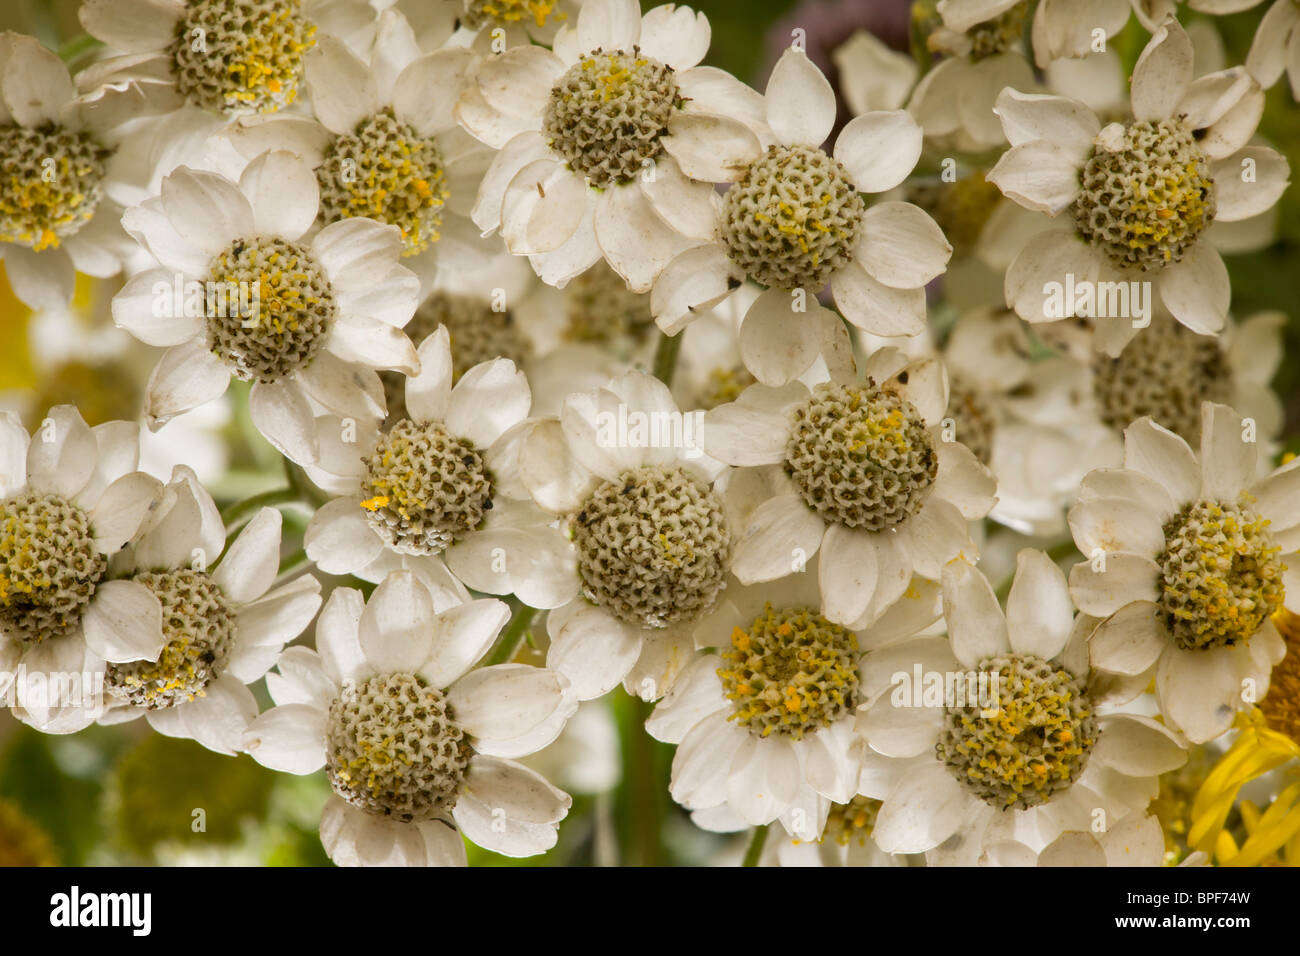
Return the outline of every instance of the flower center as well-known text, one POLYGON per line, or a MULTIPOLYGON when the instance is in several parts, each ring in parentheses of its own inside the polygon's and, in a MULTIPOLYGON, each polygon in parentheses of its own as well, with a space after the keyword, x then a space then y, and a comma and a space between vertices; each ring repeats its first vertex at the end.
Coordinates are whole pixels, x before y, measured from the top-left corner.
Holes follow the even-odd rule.
POLYGON ((440 238, 439 229, 443 221, 442 210, 450 195, 441 151, 434 140, 419 136, 411 126, 396 119, 389 110, 363 120, 353 133, 339 136, 330 144, 316 173, 321 191, 321 212, 326 224, 350 217, 366 217, 399 227, 404 243, 403 255, 418 254, 440 238))
POLYGON ((870 842, 871 836, 882 802, 878 800, 858 794, 846 804, 832 803, 830 807, 820 842, 827 842, 843 846, 854 844, 866 847, 870 842))
POLYGON ((303 246, 278 237, 239 239, 213 260, 207 292, 207 329, 210 351, 230 367, 236 377, 265 383, 274 382, 308 365, 325 340, 337 308, 328 279, 303 246))
POLYGON ((771 146, 725 193, 720 227, 721 237, 731 259, 759 284, 780 289, 808 288, 821 290, 837 270, 851 261, 861 233, 865 203, 842 164, 819 149, 805 146, 771 146))
POLYGON ((1273 668, 1267 693, 1258 705, 1270 729, 1287 736, 1294 742, 1300 745, 1300 616, 1281 608, 1274 617, 1278 632, 1285 642, 1286 651, 1282 660, 1273 668))
POLYGON ((950 381, 950 395, 948 415, 954 422, 955 439, 962 443, 985 465, 991 461, 994 434, 996 426, 996 416, 984 392, 965 380, 954 375, 950 381))
POLYGON ((1023 38, 1031 3, 1025 0, 991 19, 982 22, 969 29, 966 34, 971 44, 970 57, 977 61, 1006 52, 1023 38))
POLYGON ((1196 141, 1189 126, 1182 119, 1134 122, 1125 127, 1115 147, 1096 145, 1081 173, 1081 190, 1071 209, 1079 235, 1104 251, 1117 267, 1150 271, 1178 262, 1215 218, 1216 192, 1207 158, 1196 141))
POLYGON ((614 347, 628 352, 646 340, 654 325, 648 295, 631 292, 623 278, 599 260, 595 265, 571 281, 564 289, 567 321, 564 336, 567 341, 614 347))
POLYGON ((361 487, 367 498, 360 504, 368 513, 370 524, 393 551, 403 554, 422 555, 437 554, 479 527, 492 506, 492 483, 480 453, 466 440, 450 435, 440 422, 419 423, 405 418, 380 439, 373 454, 363 460, 368 470, 361 487))
POLYGON ((77 626, 107 570, 107 559, 95 548, 89 519, 85 512, 58 495, 27 492, 0 502, 0 521, 4 527, 0 542, 0 623, 22 643, 30 645, 67 633, 77 626))
POLYGON ((335 792, 353 806, 368 813, 408 823, 439 817, 453 808, 472 753, 466 733, 456 722, 444 694, 410 673, 394 673, 370 678, 363 682, 345 681, 339 696, 330 706, 326 731, 326 773, 335 792))
POLYGON ((68 404, 76 406, 86 423, 91 427, 111 421, 131 421, 139 416, 143 400, 142 384, 135 369, 122 359, 107 359, 92 362, 79 360, 66 361, 43 375, 37 395, 30 407, 35 414, 32 420, 39 423, 53 406, 68 404))
POLYGON ((206 687, 223 673, 229 661, 236 634, 236 615, 233 607, 209 575, 189 569, 164 572, 139 572, 132 577, 156 595, 162 607, 163 634, 167 642, 156 662, 140 661, 107 665, 105 687, 119 699, 151 710, 172 707, 205 696, 206 687))
POLYGON ((996 676, 997 708, 995 713, 975 703, 945 708, 945 727, 935 748, 938 759, 944 762, 962 786, 995 808, 1028 809, 1046 802, 1080 777, 1099 735, 1091 702, 1080 681, 1048 662, 1031 655, 1013 654, 984 661, 979 669, 996 676))
POLYGON ((554 150, 566 159, 572 169, 586 176, 591 185, 602 189, 631 182, 661 150, 660 140, 681 101, 672 69, 634 49, 632 53, 595 51, 582 56, 553 86, 543 120, 543 133, 554 150))
POLYGON ((869 383, 864 386, 846 386, 828 383, 819 386, 811 399, 795 411, 793 428, 787 445, 785 467, 806 503, 825 519, 852 528, 879 531, 901 523, 919 512, 936 479, 938 461, 934 441, 915 406, 900 396, 869 383))
POLYGON ((1244 505, 1201 500, 1188 505, 1165 523, 1166 550, 1155 559, 1160 567, 1158 613, 1177 646, 1185 650, 1233 646, 1250 638, 1284 602, 1283 566, 1277 557, 1280 551, 1267 530, 1268 521, 1244 505))
POLYGON ((642 466, 600 485, 570 520, 571 535, 577 548, 578 568, 585 597, 623 621, 643 627, 659 628, 694 619, 711 608, 724 585, 732 541, 720 504, 713 491, 677 467, 642 466))
POLYGON ((910 201, 926 211, 938 223, 954 249, 954 258, 960 258, 972 253, 987 222, 1002 198, 1002 192, 985 178, 986 170, 976 169, 958 178, 955 182, 927 181, 915 183, 908 191, 910 201))
POLYGON ((745 389, 756 382, 755 378, 741 362, 726 366, 715 366, 709 371, 696 402, 697 407, 707 410, 736 401, 745 389))
POLYGON ((545 26, 550 18, 560 21, 568 18, 564 12, 556 12, 560 0, 463 0, 464 11, 459 20, 470 29, 478 29, 489 22, 502 26, 530 22, 539 28, 545 26))
POLYGON ((1099 354, 1093 358, 1093 388, 1103 422, 1119 432, 1141 417, 1148 416, 1194 445, 1200 441, 1202 402, 1207 401, 1230 404, 1234 393, 1232 370, 1216 338, 1195 334, 1179 323, 1161 321, 1142 331, 1128 344, 1116 359, 1099 354))
POLYGON ((0 127, 0 158, 4 171, 0 179, 0 242, 13 242, 39 251, 60 246, 60 242, 79 231, 93 216, 103 194, 104 163, 110 153, 86 133, 74 132, 52 123, 37 129, 14 125, 0 127))
POLYGON ((804 608, 774 610, 770 603, 747 629, 733 628, 730 647, 720 654, 724 665, 717 670, 726 697, 734 703, 731 719, 762 738, 776 732, 797 740, 852 714, 858 703, 858 666, 860 655, 856 634, 804 608))
POLYGON ((295 101, 302 74, 304 54, 315 44, 316 27, 302 16, 301 0, 191 0, 178 24, 174 52, 178 91, 200 108, 231 114, 272 113, 295 101))

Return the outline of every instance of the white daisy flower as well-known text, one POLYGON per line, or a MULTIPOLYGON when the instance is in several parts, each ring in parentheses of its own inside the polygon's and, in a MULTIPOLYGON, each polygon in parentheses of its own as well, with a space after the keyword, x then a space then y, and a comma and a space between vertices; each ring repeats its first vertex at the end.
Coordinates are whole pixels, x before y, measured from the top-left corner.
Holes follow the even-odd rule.
POLYGON ((948 392, 945 370, 935 359, 908 360, 894 349, 882 349, 864 365, 864 382, 824 382, 812 388, 798 381, 777 389, 753 385, 735 402, 711 410, 704 418, 703 441, 707 453, 731 465, 763 469, 776 488, 740 529, 732 571, 745 584, 783 578, 795 564, 820 553, 821 608, 828 619, 844 626, 878 617, 903 595, 913 574, 936 581, 945 563, 961 554, 973 561, 978 553, 967 524, 986 515, 995 503, 995 479, 961 441, 945 441, 942 431, 948 392))
POLYGON ((164 179, 160 195, 127 210, 122 223, 159 264, 134 276, 113 300, 114 322, 149 345, 167 347, 150 380, 145 418, 151 428, 224 394, 232 377, 251 382, 250 411, 255 425, 275 448, 298 464, 317 464, 340 419, 374 421, 383 416, 383 389, 375 369, 419 370, 415 349, 402 331, 417 305, 418 279, 398 261, 403 246, 398 229, 363 218, 348 218, 306 237, 316 219, 320 192, 310 164, 291 152, 275 150, 254 159, 236 183, 214 173, 179 168, 164 179), (328 427, 316 425, 327 414, 333 416, 328 427))
POLYGON ((519 476, 539 506, 565 522, 575 550, 567 567, 581 595, 548 615, 548 665, 567 675, 580 699, 597 698, 622 682, 628 691, 650 701, 663 695, 695 649, 691 626, 714 607, 724 587, 732 549, 732 532, 714 482, 726 468, 699 449, 699 415, 679 410, 665 384, 644 372, 632 371, 597 389, 568 396, 559 417, 534 423, 520 439, 519 476))
POLYGON ((857 793, 865 748, 854 730, 856 709, 863 700, 861 664, 866 651, 909 637, 938 618, 938 587, 920 580, 878 623, 851 628, 830 622, 820 607, 815 567, 759 587, 741 588, 727 595, 719 611, 705 619, 696 630, 697 645, 717 649, 691 661, 646 722, 647 733, 676 746, 670 791, 676 802, 697 814, 708 813, 709 829, 731 829, 721 818, 730 817, 739 825, 762 826, 779 819, 787 832, 799 840, 812 841, 824 833, 834 804, 849 805, 857 793))
POLYGON ((858 728, 881 759, 864 777, 866 794, 883 800, 873 832, 880 849, 894 853, 926 852, 931 864, 972 865, 991 847, 1012 839, 1039 851, 1066 830, 1091 830, 1100 809, 1107 824, 1144 807, 1156 794, 1156 776, 1184 764, 1187 754, 1177 735, 1153 719, 1124 713, 1102 713, 1106 685, 1089 673, 1084 628, 1076 623, 1064 574, 1043 552, 1022 550, 1004 613, 986 577, 962 561, 944 568, 943 602, 949 637, 923 637, 890 645, 867 655, 863 693, 870 703, 859 712, 858 728))
POLYGON ((641 15, 637 0, 586 0, 575 24, 562 27, 551 51, 539 46, 520 46, 484 60, 474 84, 461 95, 455 114, 467 131, 500 151, 485 175, 472 218, 487 236, 499 230, 512 254, 527 255, 540 278, 560 288, 602 257, 637 292, 648 291, 661 269, 682 250, 712 237, 716 198, 710 176, 684 169, 668 142, 685 130, 705 132, 712 166, 732 147, 729 137, 748 134, 740 121, 700 112, 701 107, 750 93, 744 85, 712 68, 696 68, 707 51, 711 34, 706 16, 668 3, 641 15))
POLYGON ((159 497, 137 539, 113 563, 114 572, 148 591, 161 606, 165 647, 148 659, 106 665, 104 687, 110 705, 100 722, 116 723, 144 716, 153 729, 168 736, 190 738, 215 751, 232 755, 241 749, 244 729, 257 714, 257 703, 247 685, 261 678, 278 660, 284 646, 304 631, 321 605, 320 584, 310 573, 274 588, 280 562, 281 514, 273 508, 262 508, 227 547, 226 532, 215 504, 189 468, 180 466, 159 497))
POLYGON ((345 495, 321 507, 312 517, 304 538, 306 553, 327 574, 352 574, 377 582, 404 557, 406 566, 426 565, 428 573, 437 574, 442 558, 468 587, 486 593, 511 594, 533 608, 554 608, 571 600, 577 593, 569 545, 549 514, 532 505, 521 479, 520 444, 533 422, 527 421, 531 398, 526 377, 508 359, 496 359, 473 367, 452 386, 452 361, 447 330, 441 326, 420 345, 421 373, 406 380, 404 419, 388 421, 387 431, 342 447, 331 466, 341 481, 332 489, 345 495))
POLYGON ((988 517, 1023 534, 1050 536, 1066 531, 1065 510, 1074 501, 1080 479, 1091 468, 1120 461, 1120 439, 1072 404, 1081 404, 1076 392, 1062 386, 1048 398, 1043 388, 1026 395, 1025 391, 1040 383, 1057 387, 1062 380, 1059 365, 1073 367, 1070 360, 1034 360, 1023 325, 1015 314, 1000 308, 988 308, 962 314, 945 341, 941 357, 949 373, 949 402, 943 428, 991 469, 997 481, 998 500, 988 517))
MULTIPOLYGON (((1239 221, 1270 209, 1286 187, 1290 170, 1284 157, 1265 146, 1246 146, 1262 111, 1263 93, 1242 67, 1193 79, 1193 55, 1189 37, 1177 22, 1169 19, 1155 34, 1134 68, 1132 83, 1133 121, 1102 126, 1097 116, 1081 103, 1060 97, 1027 95, 1008 88, 999 96, 997 110, 1012 146, 987 177, 1020 205, 1048 214, 1055 222, 1029 242, 1006 271, 1005 300, 1024 319, 1034 323, 1075 314, 1075 301, 1052 302, 1068 281, 1071 288, 1099 282, 1146 283, 1176 319, 1199 334, 1216 334, 1225 323, 1231 292, 1227 271, 1218 253, 1203 235, 1213 221, 1239 221)), ((1097 318, 1098 345, 1113 355, 1136 332, 1130 315, 1097 318)))
POLYGON ((366 57, 358 56, 337 38, 325 37, 304 58, 305 83, 317 121, 285 113, 244 118, 222 133, 249 160, 269 149, 286 149, 307 159, 315 169, 320 191, 320 219, 325 225, 358 215, 398 228, 402 235, 404 264, 430 286, 440 266, 454 270, 481 266, 491 251, 468 218, 477 196, 478 182, 491 159, 491 151, 459 128, 452 112, 457 97, 475 66, 476 54, 460 46, 422 53, 411 27, 399 13, 389 9, 380 15, 375 40, 366 57))
POLYGON ((1036 86, 1033 70, 1024 52, 1022 39, 1031 4, 1025 0, 965 5, 958 3, 939 3, 941 18, 925 39, 929 53, 943 57, 918 82, 906 107, 934 145, 975 154, 1002 145, 1006 140, 992 109, 1000 91, 1007 87, 1030 91, 1036 86))
POLYGON ((701 132, 676 131, 666 145, 690 176, 730 181, 710 242, 694 246, 671 262, 656 282, 651 303, 661 330, 674 335, 701 310, 714 306, 740 287, 745 276, 768 288, 748 312, 740 334, 741 353, 750 371, 764 384, 781 385, 804 372, 843 324, 814 298, 829 284, 836 307, 851 324, 878 334, 918 334, 926 323, 925 285, 944 271, 952 250, 937 224, 917 206, 903 202, 882 202, 868 207, 865 195, 893 189, 912 171, 921 153, 922 131, 905 111, 879 111, 856 117, 839 134, 832 156, 819 148, 833 128, 836 110, 834 90, 805 53, 791 48, 777 61, 747 138, 736 138, 735 149, 722 151, 701 132))
MULTIPOLYGON (((1238 323, 1229 322, 1221 336, 1197 335, 1158 309, 1149 328, 1141 329, 1115 358, 1086 349, 1035 365, 1016 402, 1017 408, 1066 422, 1072 419, 1085 428, 1103 426, 1115 436, 1116 446, 1128 424, 1147 416, 1195 446, 1200 440, 1202 403, 1209 400, 1229 405, 1254 421, 1266 455, 1270 454, 1284 421, 1282 402, 1268 385, 1283 359, 1281 336, 1286 320, 1282 312, 1261 312, 1238 323)), ((1092 467, 1111 466, 1109 462, 1095 462, 1092 467)))
POLYGON ((1145 417, 1125 429, 1125 468, 1091 472, 1085 479, 1069 521, 1078 547, 1087 560, 1072 569, 1071 592, 1081 611, 1106 619, 1089 638, 1093 666, 1117 674, 1153 676, 1162 715, 1196 744, 1211 740, 1227 730, 1244 702, 1264 696, 1272 669, 1286 649, 1269 616, 1284 604, 1300 560, 1299 467, 1294 462, 1258 478, 1255 425, 1227 406, 1206 402, 1202 407, 1199 461, 1186 441, 1145 417), (1245 691, 1252 680, 1254 695, 1245 691))
POLYGON ((253 721, 244 738, 246 751, 266 767, 294 774, 312 774, 324 768, 334 792, 321 812, 321 839, 330 858, 340 865, 466 865, 462 834, 483 848, 514 857, 533 856, 555 846, 557 825, 570 808, 570 797, 513 759, 537 752, 556 738, 577 706, 562 675, 547 669, 512 663, 471 669, 486 654, 509 617, 507 605, 490 598, 438 609, 433 598, 412 572, 398 571, 385 578, 367 603, 356 589, 335 589, 322 612, 316 628, 316 651, 300 647, 287 650, 266 683, 276 705, 253 721))
MULTIPOLYGON (((142 584, 110 578, 110 558, 139 532, 162 483, 138 471, 139 425, 118 420, 90 429, 73 406, 54 407, 30 437, 12 412, 0 416, 0 509, 4 530, 0 545, 0 697, 9 692, 19 667, 32 674, 78 675, 102 671, 105 660, 122 663, 155 657, 165 643, 159 601, 142 584)), ((87 727, 97 716, 91 707, 33 699, 15 713, 28 723, 47 732, 67 733, 87 727)))
POLYGON ((16 297, 33 309, 64 308, 72 297, 76 271, 99 277, 116 275, 129 242, 117 223, 122 210, 104 196, 113 149, 94 124, 89 123, 76 98, 72 77, 57 55, 32 38, 7 31, 0 35, 0 163, 7 172, 0 184, 0 253, 8 281, 16 297))
POLYGON ((326 34, 342 35, 359 44, 374 35, 376 11, 366 0, 86 0, 77 11, 83 28, 120 54, 99 62, 88 75, 105 99, 100 107, 122 119, 194 108, 227 117, 281 110, 296 102, 301 90, 305 54, 326 34))

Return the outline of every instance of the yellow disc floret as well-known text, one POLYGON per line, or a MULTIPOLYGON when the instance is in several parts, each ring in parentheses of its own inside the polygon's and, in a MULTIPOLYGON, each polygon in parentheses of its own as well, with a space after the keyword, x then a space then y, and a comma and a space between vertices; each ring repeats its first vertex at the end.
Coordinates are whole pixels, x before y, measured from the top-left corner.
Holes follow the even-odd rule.
POLYGON ((723 663, 718 672, 727 699, 733 702, 732 719, 762 738, 777 733, 798 740, 852 714, 858 702, 860 654, 856 634, 805 608, 774 609, 770 603, 747 629, 733 628, 729 647, 720 653, 723 663))
POLYGON ((296 101, 301 80, 304 54, 315 45, 316 26, 303 17, 301 0, 192 0, 179 20, 173 50, 178 91, 198 107, 231 115, 274 112, 296 101))
POLYGON ((1049 662, 1030 655, 1014 654, 984 661, 979 668, 996 677, 996 708, 982 707, 983 702, 945 709, 945 728, 936 747, 936 754, 963 787, 997 809, 1027 809, 1045 802, 1074 783, 1082 773, 1098 735, 1092 704, 1081 682, 1049 662))
POLYGON ((1249 639, 1283 603, 1285 566, 1277 559, 1280 550, 1267 530, 1268 520, 1255 513, 1245 501, 1237 505, 1202 499, 1181 509, 1165 526, 1166 549, 1156 560, 1160 568, 1158 614, 1177 646, 1185 650, 1234 646, 1249 639))

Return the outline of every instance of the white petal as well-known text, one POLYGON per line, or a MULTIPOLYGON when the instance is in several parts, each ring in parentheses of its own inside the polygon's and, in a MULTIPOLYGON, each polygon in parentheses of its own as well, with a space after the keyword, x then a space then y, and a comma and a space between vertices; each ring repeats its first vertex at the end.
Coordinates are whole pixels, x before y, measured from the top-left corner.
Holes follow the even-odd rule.
POLYGON ((802 49, 791 47, 786 49, 772 70, 765 92, 767 103, 767 122, 781 143, 788 145, 798 145, 817 148, 827 139, 834 124, 836 112, 835 93, 827 79, 802 49))
POLYGON ((1016 571, 1007 601, 1006 615, 1011 649, 1018 653, 1034 655, 1044 660, 1054 659, 1064 648, 1073 628, 1074 610, 1065 576, 1057 565, 1043 551, 1024 549, 1018 553, 1016 571))
POLYGON ((1045 140, 1035 140, 1014 147, 1005 153, 986 177, 987 181, 993 183, 1007 196, 1026 208, 1055 216, 1073 203, 1080 190, 1080 166, 1075 155, 1057 143, 1045 140))
POLYGON ((1148 717, 1126 714, 1116 714, 1103 719, 1100 734, 1092 757, 1101 764, 1130 776, 1154 776, 1172 771, 1184 765, 1187 760, 1187 753, 1172 732, 1163 725, 1148 717))
POLYGON ((434 611, 428 589, 409 571, 398 571, 387 576, 380 584, 368 602, 360 620, 359 640, 367 661, 380 671, 401 672, 415 671, 428 657, 431 649, 431 627, 434 611))
POLYGON ((876 280, 892 288, 909 289, 923 286, 944 272, 952 252, 952 247, 935 221, 916 205, 904 202, 885 202, 873 206, 865 213, 862 240, 856 252, 857 259, 876 280))
POLYGON ((1176 506, 1195 500, 1199 493, 1201 477, 1195 454, 1184 440, 1145 416, 1125 429, 1125 449, 1124 468, 1136 471, 1153 479, 1166 489, 1176 506))
POLYGON ((735 182, 748 166, 762 155, 762 145, 752 129, 739 119, 705 113, 681 111, 676 113, 669 122, 668 133, 661 140, 662 147, 679 165, 684 173, 692 179, 709 182, 735 182))
POLYGON ((162 630, 162 608, 156 595, 142 584, 126 580, 100 582, 81 621, 87 646, 104 660, 115 663, 139 660, 155 661, 167 642, 162 630))
POLYGON ((545 720, 561 705, 563 697, 562 678, 553 670, 520 664, 501 664, 475 670, 461 678, 448 692, 447 696, 456 714, 458 723, 471 735, 489 740, 506 740, 523 735, 545 720))
POLYGON ((1207 242, 1197 242, 1187 252, 1181 261, 1164 269, 1158 280, 1158 290, 1162 302, 1177 320, 1194 332, 1205 335, 1217 334, 1224 326, 1230 303, 1231 287, 1228 272, 1217 250, 1207 242))
POLYGON ((517 255, 539 254, 553 251, 563 245, 577 230, 583 216, 587 186, 580 177, 553 159, 542 159, 530 163, 519 170, 507 187, 503 199, 501 233, 510 251, 517 255))
POLYGON ((1135 601, 1124 606, 1100 623, 1089 637, 1089 655, 1092 666, 1109 672, 1127 675, 1143 674, 1154 665, 1168 644, 1168 636, 1159 620, 1157 606, 1149 601, 1135 601))
POLYGON ((1167 20, 1155 33, 1143 51, 1132 72, 1132 111, 1138 121, 1158 121, 1168 118, 1183 98, 1192 81, 1194 54, 1191 42, 1183 28, 1175 20, 1167 20))
POLYGON ((1006 653, 1011 649, 1006 618, 986 577, 968 564, 958 561, 950 564, 943 570, 943 606, 953 652, 961 663, 970 669, 976 667, 986 660, 1006 653))
POLYGON ((822 601, 822 613, 829 621, 850 627, 865 613, 875 594, 879 578, 891 569, 878 567, 874 535, 846 528, 838 524, 831 524, 827 529, 823 541, 818 570, 822 601))
POLYGON ((918 335, 926 326, 926 302, 924 288, 899 289, 887 286, 873 278, 861 265, 852 261, 832 277, 832 293, 835 303, 849 322, 869 333, 885 337, 918 335))
POLYGON ((551 613, 547 625, 551 640, 546 660, 547 666, 565 675, 579 700, 588 700, 602 696, 621 683, 635 664, 642 651, 642 639, 635 629, 624 625, 610 615, 581 601, 575 601, 564 609, 551 613))
POLYGON ((906 853, 923 852, 939 845, 957 830, 965 814, 969 799, 944 765, 935 761, 926 763, 909 773, 893 787, 886 797, 873 830, 873 837, 882 850, 889 853, 906 853))
POLYGON ((767 501, 755 510, 745 535, 737 545, 731 570, 742 583, 749 584, 780 578, 805 565, 818 550, 826 529, 822 519, 795 494, 778 496, 767 501))
POLYGON ((1160 567, 1149 557, 1122 552, 1104 554, 1104 570, 1095 570, 1091 561, 1081 562, 1072 568, 1069 578, 1071 595, 1081 612, 1098 617, 1106 617, 1133 601, 1155 601, 1160 567))
POLYGON ((282 520, 280 513, 272 508, 263 508, 245 527, 229 547, 220 564, 213 574, 213 578, 230 600, 240 604, 249 602, 263 595, 274 581, 279 567, 282 520))
POLYGON ((1201 497, 1226 502, 1235 502, 1255 479, 1258 444, 1253 440, 1247 441, 1242 416, 1227 406, 1205 401, 1202 406, 1201 461, 1202 474, 1201 497))
POLYGON ((850 121, 840 133, 834 148, 834 158, 844 164, 858 188, 867 192, 883 192, 900 184, 914 169, 921 153, 923 134, 915 119, 908 112, 899 110, 866 113, 850 121))
POLYGON ((324 767, 326 761, 325 712, 303 702, 277 706, 258 716, 247 728, 242 743, 242 749, 264 766, 277 771, 302 775, 313 773, 324 767))
POLYGON ((641 189, 634 185, 609 187, 596 202, 594 222, 596 240, 610 266, 625 279, 631 292, 649 292, 661 271, 681 252, 699 242, 680 235, 660 218, 641 189))
POLYGON ((322 124, 335 133, 341 135, 352 133, 359 123, 377 110, 379 103, 376 79, 366 64, 359 59, 337 38, 324 35, 304 59, 304 73, 311 95, 313 111, 322 124))
POLYGON ((466 775, 453 815, 466 836, 480 846, 511 857, 523 857, 542 853, 554 846, 557 838, 556 828, 572 803, 568 795, 549 784, 539 773, 511 761, 482 755, 474 758, 466 775))
POLYGON ((433 686, 441 688, 449 687, 467 671, 486 653, 510 618, 509 605, 494 599, 482 599, 449 608, 434 619, 430 656, 420 665, 419 672, 433 686))
POLYGON ((531 394, 526 377, 509 359, 498 359, 476 365, 464 374, 451 392, 447 410, 446 423, 451 433, 466 438, 477 448, 485 449, 510 427, 526 418, 531 404, 531 394))
POLYGON ((266 152, 254 159, 240 176, 240 188, 251 204, 256 230, 262 234, 281 236, 290 240, 300 239, 315 221, 319 203, 319 188, 314 171, 307 162, 295 154, 281 149, 266 152))

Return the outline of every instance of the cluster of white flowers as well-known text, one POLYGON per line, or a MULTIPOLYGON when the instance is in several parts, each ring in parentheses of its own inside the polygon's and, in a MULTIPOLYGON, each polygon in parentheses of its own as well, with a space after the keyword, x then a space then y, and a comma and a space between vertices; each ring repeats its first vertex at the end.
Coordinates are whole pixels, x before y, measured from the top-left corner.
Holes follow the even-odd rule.
POLYGON ((75 406, 58 405, 31 434, 12 413, 0 421, 0 684, 32 673, 97 675, 104 701, 7 699, 16 718, 51 734, 131 720, 286 773, 328 775, 320 839, 338 864, 464 865, 465 842, 515 857, 551 849, 572 801, 525 759, 555 743, 583 701, 626 693, 646 703, 644 734, 675 746, 669 793, 708 832, 756 831, 748 863, 1070 865, 1161 863, 1167 840, 1150 803, 1194 747, 1224 738, 1263 699, 1289 647, 1276 624, 1300 589, 1300 464, 1274 465, 1283 409, 1268 384, 1280 358, 1280 314, 1232 320, 1230 279, 1220 253, 1267 245, 1290 167, 1256 136, 1267 89, 1287 70, 1300 91, 1300 17, 1292 0, 1273 2, 1245 65, 1223 68, 1210 16, 1254 7, 1260 0, 1191 0, 1196 30, 1173 0, 943 0, 914 15, 925 63, 860 33, 836 53, 838 91, 794 36, 760 91, 711 65, 709 17, 686 6, 606 0, 84 0, 79 19, 100 53, 77 74, 30 36, 0 37, 0 254, 15 295, 35 310, 66 304, 77 273, 120 278, 111 319, 157 354, 139 418, 90 427, 75 406), (140 437, 231 392, 244 396, 250 423, 284 460, 291 487, 220 508, 189 466, 161 481, 140 469, 140 437), (1125 28, 1150 33, 1129 77, 1107 42, 1125 28), (280 508, 309 513, 291 555, 280 508))

